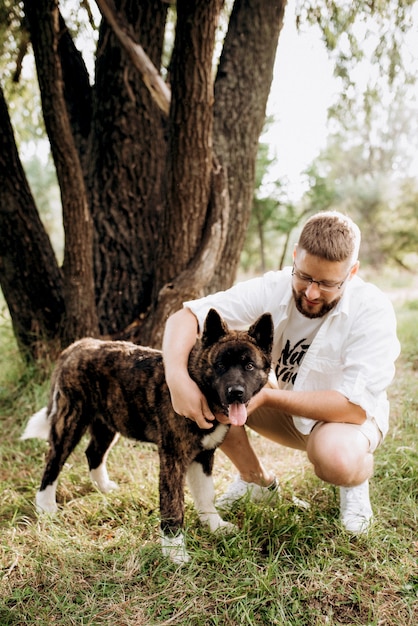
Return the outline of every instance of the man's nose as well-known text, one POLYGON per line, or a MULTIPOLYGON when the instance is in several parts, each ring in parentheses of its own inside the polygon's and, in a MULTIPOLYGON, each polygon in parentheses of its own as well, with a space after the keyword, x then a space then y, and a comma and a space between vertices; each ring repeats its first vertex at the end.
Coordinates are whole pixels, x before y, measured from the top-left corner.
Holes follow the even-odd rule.
POLYGON ((320 295, 320 289, 317 283, 316 282, 312 282, 306 287, 305 292, 306 296, 311 298, 314 299, 320 295))

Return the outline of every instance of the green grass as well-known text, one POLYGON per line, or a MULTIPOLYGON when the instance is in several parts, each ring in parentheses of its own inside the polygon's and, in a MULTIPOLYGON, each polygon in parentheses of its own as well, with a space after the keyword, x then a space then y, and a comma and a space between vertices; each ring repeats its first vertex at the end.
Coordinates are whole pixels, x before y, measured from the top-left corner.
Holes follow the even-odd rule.
MULTIPOLYGON (((416 625, 418 621, 417 515, 418 471, 417 440, 418 380, 418 301, 409 301, 398 307, 399 335, 404 348, 392 392, 392 427, 383 447, 378 451, 371 495, 377 520, 368 538, 349 538, 338 525, 338 490, 317 480, 303 454, 285 450, 254 435, 252 441, 266 463, 282 478, 283 502, 275 508, 265 508, 247 503, 228 517, 238 525, 237 533, 226 537, 214 536, 200 526, 187 494, 187 540, 192 562, 180 570, 162 557, 158 536, 157 456, 153 447, 121 439, 109 457, 109 473, 120 485, 119 491, 103 497, 90 483, 82 445, 71 456, 61 476, 58 492, 60 511, 56 517, 37 516, 32 502, 40 480, 46 446, 45 442, 18 440, 28 416, 45 403, 49 383, 41 370, 27 370, 20 361, 7 320, 0 330, 2 350, 0 357, 0 536, 0 626, 32 624, 137 626, 146 625, 224 626, 277 624, 285 626, 354 625, 416 625), (293 494, 311 503, 310 509, 297 508, 292 501, 293 494)), ((218 493, 225 487, 234 469, 220 452, 216 457, 215 485, 218 493)))

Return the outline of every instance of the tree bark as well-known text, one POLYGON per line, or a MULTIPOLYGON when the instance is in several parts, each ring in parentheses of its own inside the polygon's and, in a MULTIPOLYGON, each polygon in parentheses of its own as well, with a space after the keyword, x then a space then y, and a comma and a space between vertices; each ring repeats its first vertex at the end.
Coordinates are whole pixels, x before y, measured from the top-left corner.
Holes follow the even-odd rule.
MULTIPOLYGON (((158 263, 157 244, 160 235, 163 210, 162 189, 166 148, 165 134, 167 123, 140 76, 107 23, 103 21, 101 26, 96 66, 96 78, 94 92, 94 120, 89 175, 95 233, 94 254, 97 310, 102 334, 118 335, 150 306, 155 282, 155 267, 158 263)), ((130 25, 132 38, 139 43, 156 67, 160 68, 167 9, 167 5, 157 0, 128 0, 117 5, 118 10, 123 3, 125 19, 130 25)))
MULTIPOLYGON (((153 309, 139 329, 141 341, 147 344, 157 347, 161 346, 165 323, 170 314, 181 307, 183 301, 200 297, 204 294, 205 287, 212 278, 220 260, 227 237, 230 211, 229 199, 227 191, 227 179, 225 170, 216 162, 212 173, 211 194, 209 205, 210 209, 200 245, 197 252, 186 268, 175 277, 172 281, 165 283, 158 293, 153 309)), ((138 336, 138 326, 135 322, 128 330, 127 338, 134 341, 138 336)))
POLYGON ((214 93, 212 62, 216 31, 222 0, 194 0, 177 0, 177 21, 175 41, 170 67, 172 88, 165 190, 166 196, 164 225, 160 239, 160 256, 163 262, 159 264, 158 288, 181 273, 199 249, 207 218, 213 162, 212 140, 214 93))
POLYGON ((94 296, 93 264, 92 255, 92 225, 81 163, 74 141, 65 102, 62 72, 58 51, 60 17, 56 0, 25 0, 25 11, 29 21, 41 95, 45 124, 50 143, 61 191, 65 237, 65 246, 63 267, 64 281, 65 316, 62 331, 63 343, 67 344, 85 335, 97 335, 98 327, 94 296))
POLYGON ((12 128, 2 90, 0 86, 0 280, 1 286, 10 311, 14 332, 22 353, 35 360, 47 352, 55 353, 57 340, 64 310, 64 303, 62 293, 62 279, 49 238, 39 217, 16 147, 12 128))
POLYGON ((94 88, 90 89, 84 65, 59 14, 56 0, 25 0, 25 9, 30 24, 45 121, 62 195, 65 242, 62 289, 65 306, 65 328, 59 331, 65 343, 83 334, 100 334, 117 338, 129 337, 137 342, 159 345, 167 316, 181 306, 182 301, 230 285, 234 279, 246 231, 252 200, 258 139, 262 129, 285 0, 235 0, 214 86, 213 55, 217 22, 223 0, 178 0, 175 42, 166 78, 171 88, 169 117, 165 115, 167 101, 155 93, 155 84, 143 81, 143 67, 131 55, 140 49, 146 56, 146 75, 156 77, 162 63, 168 3, 157 0, 115 0, 112 10, 119 39, 105 20, 100 27, 94 88))
POLYGON ((63 77, 63 92, 74 142, 80 159, 83 172, 87 172, 88 156, 88 144, 90 135, 92 119, 92 89, 90 85, 88 73, 82 56, 76 47, 61 15, 59 20, 58 51, 63 77))
POLYGON ((271 84, 279 36, 283 23, 286 0, 235 0, 216 78, 215 91, 214 147, 221 163, 228 171, 228 181, 231 210, 231 223, 226 244, 215 276, 207 286, 208 291, 223 289, 231 285, 235 277, 250 215, 255 178, 255 167, 259 137, 264 123, 266 106, 271 84))

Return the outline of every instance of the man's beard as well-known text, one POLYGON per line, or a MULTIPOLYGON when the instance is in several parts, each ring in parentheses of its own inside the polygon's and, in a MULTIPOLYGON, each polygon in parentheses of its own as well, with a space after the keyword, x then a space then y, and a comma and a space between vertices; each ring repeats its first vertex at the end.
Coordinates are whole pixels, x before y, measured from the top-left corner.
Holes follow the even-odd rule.
POLYGON ((334 309, 342 297, 340 296, 330 302, 323 302, 320 308, 315 312, 311 313, 303 308, 303 302, 304 294, 298 293, 292 286, 293 295, 297 310, 303 315, 308 318, 314 319, 315 318, 319 318, 324 316, 333 309, 334 309))

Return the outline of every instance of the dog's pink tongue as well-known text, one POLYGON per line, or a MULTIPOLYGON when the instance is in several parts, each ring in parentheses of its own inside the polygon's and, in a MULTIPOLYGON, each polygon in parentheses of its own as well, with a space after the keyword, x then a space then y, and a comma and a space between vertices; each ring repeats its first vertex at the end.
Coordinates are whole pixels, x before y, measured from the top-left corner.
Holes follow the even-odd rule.
POLYGON ((236 426, 240 426, 244 425, 247 419, 247 413, 246 406, 241 403, 234 403, 229 406, 229 420, 231 424, 236 426))

